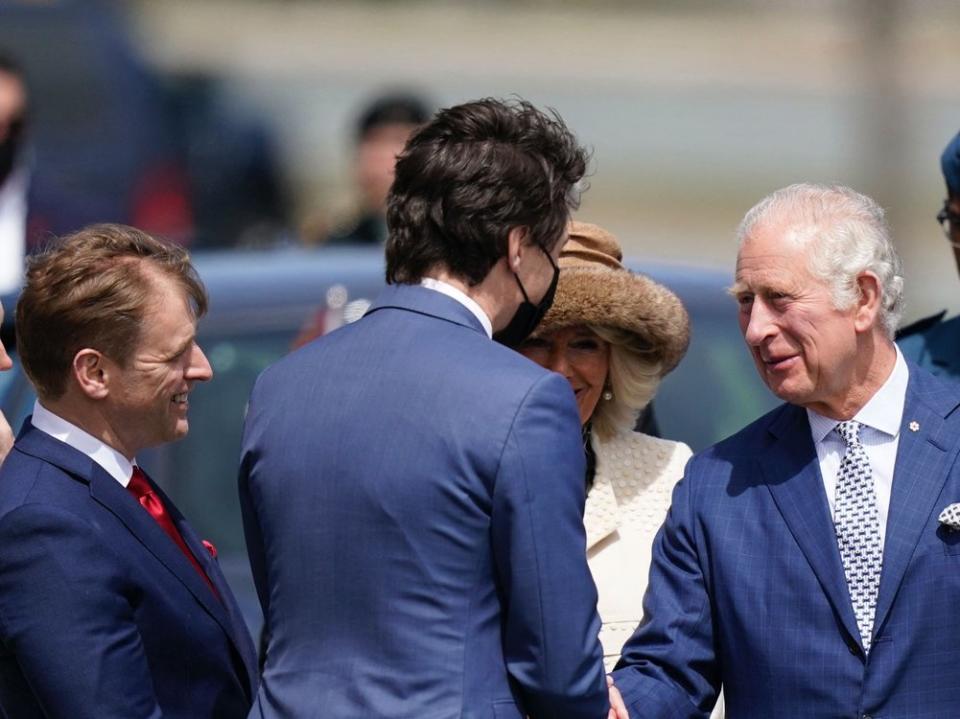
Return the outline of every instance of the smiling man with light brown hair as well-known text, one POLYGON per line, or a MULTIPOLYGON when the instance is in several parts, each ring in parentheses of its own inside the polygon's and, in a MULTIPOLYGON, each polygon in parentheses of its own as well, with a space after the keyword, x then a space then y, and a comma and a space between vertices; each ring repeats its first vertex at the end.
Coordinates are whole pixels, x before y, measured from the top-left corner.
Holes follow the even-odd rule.
POLYGON ((76 233, 31 260, 16 312, 17 345, 23 368, 37 389, 38 401, 0 471, 0 675, 0 714, 68 719, 114 717, 244 718, 256 689, 255 652, 232 594, 213 557, 170 501, 136 463, 140 450, 184 437, 188 430, 188 395, 196 383, 211 379, 211 367, 195 340, 197 318, 206 310, 206 294, 184 251, 127 226, 96 225, 76 233))

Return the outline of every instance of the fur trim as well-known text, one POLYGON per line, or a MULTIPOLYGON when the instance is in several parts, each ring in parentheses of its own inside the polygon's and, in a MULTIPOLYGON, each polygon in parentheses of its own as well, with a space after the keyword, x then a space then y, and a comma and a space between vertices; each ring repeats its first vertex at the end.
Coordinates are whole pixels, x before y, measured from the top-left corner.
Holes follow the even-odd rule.
POLYGON ((678 297, 666 287, 643 275, 624 270, 616 270, 600 266, 570 266, 562 268, 554 303, 537 329, 536 335, 574 325, 590 324, 619 328, 636 334, 661 362, 663 376, 675 368, 687 350, 690 334, 688 314, 678 297))

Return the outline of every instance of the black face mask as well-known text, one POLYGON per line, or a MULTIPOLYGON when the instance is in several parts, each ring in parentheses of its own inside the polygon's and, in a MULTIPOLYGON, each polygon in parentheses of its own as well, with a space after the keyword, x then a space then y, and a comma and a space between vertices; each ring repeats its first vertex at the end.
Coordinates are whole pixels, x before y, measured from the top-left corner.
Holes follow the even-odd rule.
POLYGON ((515 278, 524 298, 507 326, 492 336, 494 340, 509 347, 514 349, 518 347, 529 337, 552 306, 560 275, 560 269, 553 259, 551 255, 542 245, 538 245, 547 257, 554 271, 553 278, 548 289, 538 304, 532 304, 518 276, 514 273, 515 278))

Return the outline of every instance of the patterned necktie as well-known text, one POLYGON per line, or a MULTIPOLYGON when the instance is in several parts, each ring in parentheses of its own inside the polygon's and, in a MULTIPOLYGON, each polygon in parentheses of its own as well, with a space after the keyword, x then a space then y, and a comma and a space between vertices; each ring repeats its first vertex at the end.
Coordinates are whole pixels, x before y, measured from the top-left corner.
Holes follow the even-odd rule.
POLYGON ((841 463, 837 479, 835 502, 835 528, 842 562, 853 607, 865 652, 869 653, 882 564, 882 550, 879 519, 872 473, 866 452, 859 438, 861 424, 853 420, 838 423, 836 430, 846 443, 847 448, 841 463))
POLYGON ((127 488, 138 500, 143 507, 178 547, 214 594, 219 600, 219 595, 209 578, 193 554, 188 547, 159 496, 155 493, 146 476, 139 466, 134 466, 133 473, 127 488))

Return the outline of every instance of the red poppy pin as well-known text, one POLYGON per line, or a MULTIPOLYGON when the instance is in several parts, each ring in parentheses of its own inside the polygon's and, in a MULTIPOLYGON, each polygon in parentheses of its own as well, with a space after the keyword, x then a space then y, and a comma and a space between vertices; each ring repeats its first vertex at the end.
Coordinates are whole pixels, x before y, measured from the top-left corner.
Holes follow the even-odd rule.
POLYGON ((212 559, 217 559, 218 553, 216 548, 214 544, 208 540, 204 539, 202 542, 203 546, 206 548, 210 555, 212 559))

